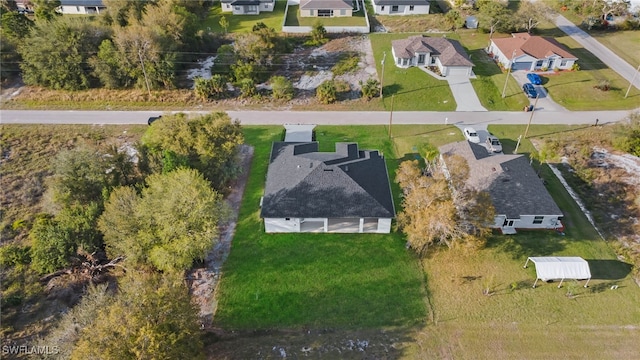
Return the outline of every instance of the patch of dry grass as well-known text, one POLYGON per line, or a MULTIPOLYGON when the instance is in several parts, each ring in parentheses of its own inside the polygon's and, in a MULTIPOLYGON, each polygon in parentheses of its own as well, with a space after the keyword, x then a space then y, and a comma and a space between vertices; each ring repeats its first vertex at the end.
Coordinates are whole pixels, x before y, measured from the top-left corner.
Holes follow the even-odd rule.
POLYGON ((426 15, 388 16, 382 15, 376 15, 376 20, 382 24, 386 29, 387 31, 397 33, 407 33, 424 32, 428 30, 436 32, 445 32, 450 30, 450 25, 448 25, 442 14, 430 14, 426 15))

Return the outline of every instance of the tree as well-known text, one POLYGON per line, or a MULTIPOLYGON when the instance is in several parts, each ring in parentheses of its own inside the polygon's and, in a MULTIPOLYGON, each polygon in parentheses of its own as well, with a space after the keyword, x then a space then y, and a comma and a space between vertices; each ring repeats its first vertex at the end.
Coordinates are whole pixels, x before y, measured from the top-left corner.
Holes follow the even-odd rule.
POLYGON ((322 45, 328 42, 327 34, 326 30, 321 21, 317 20, 314 24, 312 28, 311 35, 311 39, 306 42, 307 45, 313 46, 317 46, 322 45))
POLYGON ((236 56, 235 51, 233 45, 226 44, 219 47, 217 51, 216 57, 214 61, 214 64, 211 70, 212 74, 220 74, 227 75, 231 73, 231 66, 236 63, 236 56))
POLYGON ((231 66, 232 71, 235 82, 239 84, 243 79, 250 79, 255 82, 259 79, 262 68, 258 65, 249 62, 239 61, 237 63, 231 66))
POLYGON ((79 341, 73 351, 71 359, 97 359, 112 360, 145 359, 202 359, 203 345, 201 340, 197 309, 192 302, 182 277, 140 273, 126 278, 120 285, 119 293, 110 305, 99 309, 94 326, 82 328, 79 341))
POLYGON ((373 78, 369 78, 366 83, 359 82, 362 89, 362 97, 366 99, 366 100, 370 100, 375 97, 379 95, 380 89, 380 85, 379 81, 373 78))
POLYGON ((163 117, 162 121, 148 128, 143 138, 143 143, 152 151, 158 153, 171 152, 187 159, 190 167, 197 169, 212 183, 215 189, 223 189, 226 183, 238 174, 238 166, 236 162, 238 147, 244 140, 239 122, 232 122, 227 114, 219 112, 208 114, 194 118, 189 118, 184 114, 179 114, 163 117))
POLYGON ((278 54, 283 53, 284 49, 281 38, 273 28, 269 28, 262 23, 257 23, 251 32, 238 35, 234 43, 235 54, 244 62, 248 62, 257 65, 262 65, 269 66, 273 64, 278 54))
POLYGON ((52 21, 36 22, 36 26, 18 48, 19 52, 23 59, 21 66, 25 83, 31 85, 38 85, 54 89, 71 90, 87 89, 92 82, 89 59, 97 53, 98 45, 106 37, 106 32, 92 24, 85 18, 58 18, 52 21))
POLYGON ((75 148, 77 149, 63 151, 59 152, 53 161, 52 165, 53 175, 51 179, 51 189, 53 193, 53 198, 56 203, 65 206, 73 204, 88 204, 102 199, 103 188, 107 185, 107 164, 101 154, 94 150, 86 148, 75 148))
POLYGON ((47 21, 51 21, 58 16, 62 15, 56 11, 61 5, 60 0, 32 0, 34 4, 35 8, 35 19, 40 22, 47 21))
POLYGON ((189 268, 195 260, 202 260, 209 249, 214 245, 218 232, 218 225, 227 215, 221 196, 212 190, 208 182, 194 169, 179 169, 167 174, 155 174, 148 177, 146 182, 147 187, 143 189, 139 198, 131 188, 125 187, 117 189, 112 193, 99 220, 99 229, 103 232, 108 255, 112 257, 124 255, 130 265, 149 265, 164 272, 180 272, 189 268))
POLYGON ((453 9, 451 10, 450 10, 445 14, 445 18, 450 25, 452 30, 455 31, 460 28, 465 24, 465 20, 457 9, 453 9))
POLYGON ((479 9, 478 15, 479 25, 484 31, 489 31, 491 39, 494 32, 497 31, 504 32, 509 30, 512 26, 511 13, 506 6, 499 2, 487 1, 480 5, 476 4, 479 9))
POLYGON ((403 190, 404 196, 402 205, 403 211, 397 217, 398 225, 406 235, 409 246, 421 255, 426 254, 429 248, 435 245, 479 247, 483 245, 486 237, 490 232, 489 226, 493 223, 494 211, 487 194, 478 192, 464 187, 465 173, 468 177, 468 167, 463 159, 449 159, 445 161, 447 165, 446 173, 441 167, 434 167, 433 172, 428 176, 424 176, 416 160, 402 162, 397 172, 396 180, 403 190))
POLYGON ((32 266, 35 270, 42 274, 49 273, 68 266, 70 263, 69 259, 75 252, 74 243, 70 233, 63 228, 51 217, 44 217, 36 220, 29 234, 32 244, 31 250, 32 266))
POLYGON ((26 37, 27 37, 34 25, 34 22, 27 17, 26 15, 15 12, 4 12, 1 17, 1 24, 3 39, 5 42, 7 38, 13 40, 21 40, 26 37))
POLYGON ((337 100, 337 91, 335 83, 333 80, 326 80, 317 87, 316 92, 316 97, 318 101, 324 104, 328 104, 333 103, 337 100))
POLYGON ((552 10, 544 2, 538 1, 531 1, 525 0, 520 2, 520 6, 514 15, 515 26, 525 30, 529 33, 543 21, 552 19, 552 10))
POLYGON ((256 86, 254 80, 250 78, 244 78, 240 82, 241 97, 246 98, 250 98, 256 96, 257 92, 256 86))
POLYGON ((227 82, 225 77, 219 74, 214 74, 210 79, 206 79, 198 77, 194 81, 194 90, 197 96, 203 100, 207 100, 211 98, 216 99, 224 98, 227 92, 227 82))
POLYGON ((292 84, 290 80, 283 76, 274 76, 268 81, 271 83, 272 91, 272 95, 274 99, 291 100, 294 95, 294 89, 292 84))
POLYGON ((223 28, 225 34, 226 34, 229 26, 230 25, 226 17, 222 16, 219 21, 219 25, 223 28))

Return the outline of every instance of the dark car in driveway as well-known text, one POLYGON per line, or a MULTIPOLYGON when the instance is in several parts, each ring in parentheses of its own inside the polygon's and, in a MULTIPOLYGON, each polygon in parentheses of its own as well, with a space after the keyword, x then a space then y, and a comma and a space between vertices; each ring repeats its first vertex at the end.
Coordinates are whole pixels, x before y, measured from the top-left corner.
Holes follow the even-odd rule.
POLYGON ((529 83, 525 83, 522 88, 525 94, 530 98, 536 98, 538 95, 533 85, 529 83))
POLYGON ((540 85, 541 83, 541 78, 538 74, 532 73, 528 73, 526 76, 530 83, 536 85, 540 85))

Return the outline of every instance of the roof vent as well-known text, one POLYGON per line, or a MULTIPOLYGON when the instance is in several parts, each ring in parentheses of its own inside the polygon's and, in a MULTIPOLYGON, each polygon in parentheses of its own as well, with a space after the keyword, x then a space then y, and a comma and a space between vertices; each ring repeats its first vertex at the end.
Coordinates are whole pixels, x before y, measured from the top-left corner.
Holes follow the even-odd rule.
POLYGON ((313 164, 311 161, 309 168, 313 168, 313 164))
POLYGON ((346 165, 344 171, 347 172, 349 171, 349 167, 347 166, 346 165))
POLYGON ((333 172, 333 169, 327 168, 323 169, 325 172, 333 172))

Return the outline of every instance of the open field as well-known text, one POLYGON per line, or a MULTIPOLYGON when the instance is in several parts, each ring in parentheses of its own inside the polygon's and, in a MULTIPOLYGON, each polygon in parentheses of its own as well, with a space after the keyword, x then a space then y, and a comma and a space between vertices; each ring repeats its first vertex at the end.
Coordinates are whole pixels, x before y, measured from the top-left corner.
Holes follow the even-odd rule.
POLYGON ((370 37, 378 74, 384 73, 383 85, 384 107, 387 111, 391 109, 391 95, 395 97, 393 106, 394 110, 411 111, 423 110, 438 111, 452 111, 456 109, 456 104, 448 84, 445 80, 436 79, 415 67, 404 69, 395 66, 391 50, 391 41, 408 37, 413 34, 370 34, 370 37), (384 70, 381 62, 386 52, 384 70))
POLYGON ((276 0, 275 6, 273 12, 262 12, 257 15, 234 15, 230 12, 222 12, 221 6, 219 2, 215 3, 209 13, 207 20, 200 25, 203 30, 209 30, 219 33, 224 33, 224 29, 219 24, 221 17, 225 17, 229 25, 227 31, 229 33, 246 32, 250 32, 255 24, 262 22, 270 28, 274 28, 277 32, 281 31, 287 1, 276 0))

